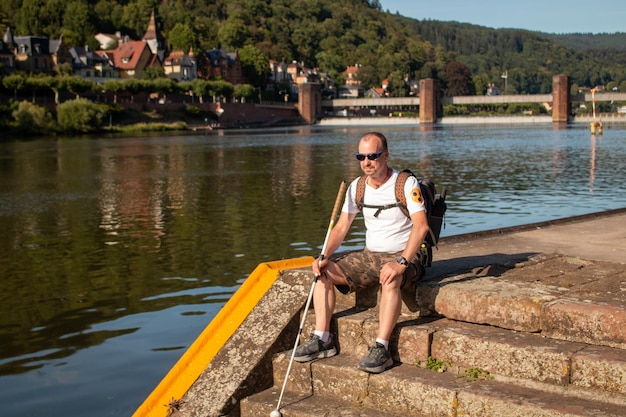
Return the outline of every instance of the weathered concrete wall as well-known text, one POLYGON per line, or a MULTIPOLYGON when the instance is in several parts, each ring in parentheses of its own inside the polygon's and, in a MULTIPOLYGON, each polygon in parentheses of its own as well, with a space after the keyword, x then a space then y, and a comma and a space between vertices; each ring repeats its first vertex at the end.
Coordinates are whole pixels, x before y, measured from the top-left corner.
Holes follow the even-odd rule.
POLYGON ((180 417, 220 416, 224 415, 239 416, 238 403, 240 399, 270 387, 273 382, 271 361, 274 354, 292 348, 299 325, 300 313, 308 296, 313 277, 310 269, 294 269, 283 272, 231 338, 216 356, 180 402, 180 410, 173 415, 180 417))

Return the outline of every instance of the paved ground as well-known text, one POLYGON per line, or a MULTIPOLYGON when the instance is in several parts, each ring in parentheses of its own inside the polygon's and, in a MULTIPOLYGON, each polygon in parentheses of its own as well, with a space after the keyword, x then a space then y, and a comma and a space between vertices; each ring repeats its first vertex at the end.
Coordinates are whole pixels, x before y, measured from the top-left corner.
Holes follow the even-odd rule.
POLYGON ((499 253, 506 255, 522 254, 555 253, 592 260, 618 263, 622 264, 626 263, 626 209, 613 211, 527 226, 518 227, 497 231, 463 235, 442 239, 439 246, 439 250, 434 250, 434 261, 463 257, 499 253))

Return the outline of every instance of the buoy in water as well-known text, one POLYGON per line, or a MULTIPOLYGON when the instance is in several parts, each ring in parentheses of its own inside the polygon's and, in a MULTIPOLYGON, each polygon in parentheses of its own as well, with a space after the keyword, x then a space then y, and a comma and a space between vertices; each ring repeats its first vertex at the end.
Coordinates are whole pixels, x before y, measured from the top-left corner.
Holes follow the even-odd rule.
POLYGON ((603 130, 602 126, 602 122, 598 121, 592 121, 594 122, 590 122, 590 126, 591 134, 596 134, 597 132, 600 136, 601 135, 603 130))

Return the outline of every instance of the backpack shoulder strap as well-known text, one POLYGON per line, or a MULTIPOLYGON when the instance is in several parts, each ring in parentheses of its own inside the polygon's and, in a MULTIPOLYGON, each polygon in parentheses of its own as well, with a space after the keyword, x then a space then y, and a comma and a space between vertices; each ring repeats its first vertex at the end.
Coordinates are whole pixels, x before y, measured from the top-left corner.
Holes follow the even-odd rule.
POLYGON ((395 183, 395 194, 398 206, 406 216, 410 218, 410 215, 407 208, 406 203, 407 205, 406 197, 404 193, 404 187, 406 182, 409 176, 415 176, 410 170, 406 169, 399 173, 395 183))
MULTIPOLYGON (((395 190, 396 204, 385 206, 368 206, 366 207, 379 208, 379 212, 383 209, 394 207, 398 207, 409 219, 410 217, 406 204, 406 197, 404 193, 404 187, 408 177, 415 175, 410 170, 406 169, 399 173, 395 183, 395 190)), ((364 198, 367 176, 363 175, 358 179, 356 193, 356 203, 359 210, 362 210, 364 206, 364 198)))
POLYGON ((358 209, 361 211, 363 207, 364 201, 365 188, 367 176, 366 175, 362 175, 359 179, 357 183, 356 195, 356 199, 355 199, 358 209))

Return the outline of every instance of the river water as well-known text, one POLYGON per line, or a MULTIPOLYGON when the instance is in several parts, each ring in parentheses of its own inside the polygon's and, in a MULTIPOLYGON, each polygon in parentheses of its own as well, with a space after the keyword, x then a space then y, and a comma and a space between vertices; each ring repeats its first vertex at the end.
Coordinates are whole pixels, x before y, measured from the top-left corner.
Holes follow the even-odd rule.
MULTIPOLYGON (((0 383, 0 402, 3 416, 130 416, 248 275, 260 262, 318 254, 340 182, 361 174, 353 155, 360 136, 371 128, 322 128, 318 127, 246 131, 215 131, 202 135, 43 139, 0 143, 0 383)), ((388 136, 392 167, 407 168, 447 189, 448 210, 442 237, 626 207, 626 126, 605 127, 604 136, 592 137, 585 125, 562 128, 543 126, 475 126, 375 128, 388 136)), ((343 248, 357 248, 363 244, 362 224, 357 221, 343 248)))

